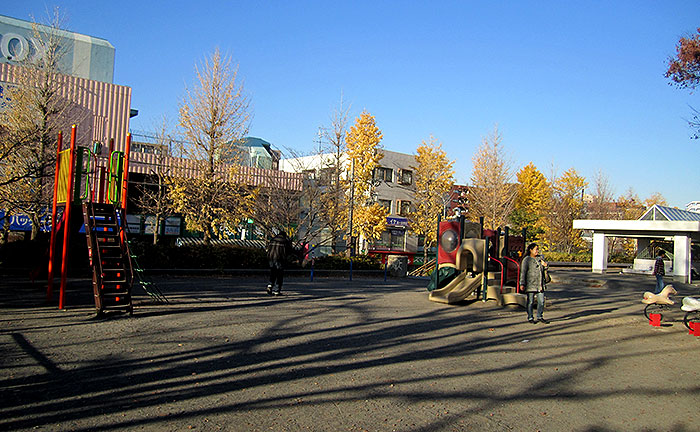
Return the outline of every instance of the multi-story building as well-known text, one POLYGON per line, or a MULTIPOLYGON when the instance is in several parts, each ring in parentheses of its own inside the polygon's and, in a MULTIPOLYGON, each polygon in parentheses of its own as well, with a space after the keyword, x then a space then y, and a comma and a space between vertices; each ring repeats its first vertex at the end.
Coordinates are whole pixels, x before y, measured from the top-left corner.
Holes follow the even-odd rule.
POLYGON ((413 171, 416 161, 413 155, 395 152, 387 150, 381 150, 384 155, 374 173, 374 178, 377 183, 375 191, 377 196, 377 202, 387 209, 387 228, 378 240, 372 245, 364 245, 367 251, 374 251, 379 253, 400 251, 413 254, 418 252, 419 239, 408 231, 409 225, 408 216, 415 204, 415 188, 413 171))
MULTIPOLYGON (((361 238, 359 244, 360 252, 383 255, 388 254, 407 254, 411 261, 417 252, 422 252, 422 240, 409 232, 409 215, 415 204, 414 168, 416 161, 413 155, 386 150, 381 150, 383 156, 373 174, 375 184, 373 199, 387 209, 387 229, 382 233, 380 238, 372 244, 361 238)), ((328 167, 334 157, 331 153, 291 159, 284 159, 280 161, 280 170, 305 173, 308 177, 316 179, 323 186, 325 177, 330 174, 328 167)), ((330 253, 332 247, 320 248, 322 254, 330 253)), ((347 165, 346 155, 341 156, 341 165, 347 165)), ((323 243, 325 239, 317 239, 316 241, 323 243)))
POLYGON ((686 210, 689 211, 696 212, 700 212, 700 201, 692 201, 686 205, 686 210))
POLYGON ((9 64, 19 64, 25 61, 31 61, 33 57, 41 55, 44 39, 50 34, 57 38, 61 55, 57 66, 60 73, 88 80, 109 83, 113 82, 114 69, 115 49, 109 42, 103 39, 72 32, 50 28, 41 24, 35 25, 26 21, 0 15, 0 63, 9 64))
MULTIPOLYGON (((77 33, 61 30, 0 15, 0 95, 7 88, 20 84, 23 76, 23 65, 40 59, 43 51, 42 46, 49 39, 56 43, 61 54, 56 71, 57 93, 66 100, 61 103, 72 108, 60 128, 69 133, 72 124, 77 124, 77 145, 87 147, 96 142, 102 143, 98 165, 107 159, 108 150, 125 151, 130 118, 139 113, 131 107, 131 87, 112 84, 115 61, 115 48, 106 40, 77 33)), ((154 175, 165 170, 177 170, 184 175, 196 175, 197 168, 193 161, 173 157, 171 146, 149 133, 136 133, 133 137, 129 160, 129 201, 135 204, 139 194, 137 185, 152 185, 154 175)), ((301 188, 301 174, 278 172, 279 152, 271 148, 269 143, 261 139, 248 137, 240 144, 242 165, 237 176, 251 186, 265 186, 271 183, 278 187, 296 190, 301 188)), ((149 233, 148 214, 128 214, 129 225, 137 232, 149 233)), ((180 235, 179 218, 164 227, 166 234, 180 235)), ((26 230, 26 224, 16 224, 19 230, 26 230)), ((137 211, 139 206, 130 206, 137 211)), ((0 217, 0 225, 5 222, 0 217)))
POLYGON ((42 45, 50 38, 56 41, 60 57, 57 67, 57 91, 71 106, 71 112, 75 118, 66 119, 66 131, 70 130, 71 123, 78 123, 78 141, 87 145, 95 141, 106 143, 113 138, 116 150, 124 150, 126 137, 129 129, 129 119, 138 113, 131 109, 131 88, 113 84, 115 49, 107 40, 76 33, 60 30, 0 15, 0 94, 3 88, 18 84, 22 78, 21 65, 35 61, 44 52, 42 45))

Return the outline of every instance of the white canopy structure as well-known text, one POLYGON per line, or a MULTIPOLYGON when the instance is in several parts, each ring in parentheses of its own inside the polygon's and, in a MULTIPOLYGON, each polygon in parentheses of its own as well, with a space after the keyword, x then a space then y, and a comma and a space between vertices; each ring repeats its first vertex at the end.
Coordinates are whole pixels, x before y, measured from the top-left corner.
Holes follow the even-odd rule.
POLYGON ((605 272, 607 268, 608 248, 608 237, 617 237, 634 238, 638 240, 638 250, 646 249, 652 239, 662 239, 673 242, 673 261, 668 275, 672 275, 675 281, 690 283, 691 269, 691 242, 700 242, 700 213, 655 205, 650 208, 637 220, 574 220, 573 229, 588 230, 592 231, 593 239, 592 271, 598 273, 605 272))

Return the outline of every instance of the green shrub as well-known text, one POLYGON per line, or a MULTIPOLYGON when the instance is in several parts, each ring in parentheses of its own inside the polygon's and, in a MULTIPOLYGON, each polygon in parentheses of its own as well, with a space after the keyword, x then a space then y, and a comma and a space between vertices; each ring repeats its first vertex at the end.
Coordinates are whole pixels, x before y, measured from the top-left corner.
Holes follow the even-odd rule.
POLYGON ((186 246, 154 245, 144 242, 136 242, 131 244, 132 254, 136 255, 139 266, 146 269, 161 268, 206 269, 243 269, 268 268, 267 254, 262 249, 248 248, 226 245, 190 245, 186 246))
MULTIPOLYGON (((349 269, 350 263, 349 258, 344 255, 330 255, 321 257, 315 259, 314 267, 317 269, 340 270, 345 270, 349 269)), ((370 257, 366 255, 358 255, 353 257, 353 270, 378 270, 382 269, 381 263, 379 257, 370 257)))
MULTIPOLYGON (((551 251, 544 254, 546 260, 554 262, 592 262, 592 252, 589 251, 573 253, 568 253, 551 251)), ((618 253, 609 255, 608 262, 621 263, 631 263, 634 259, 633 255, 618 253)))
POLYGON ((567 253, 563 252, 550 251, 544 254, 545 260, 555 262, 591 262, 592 256, 590 252, 567 253))
MULTIPOLYGON (((49 248, 50 240, 48 235, 42 233, 37 240, 21 240, 13 241, 0 245, 0 269, 4 271, 24 271, 29 270, 34 276, 43 278, 48 275, 49 248)), ((82 238, 71 238, 67 254, 67 264, 68 274, 72 277, 79 277, 90 270, 87 249, 87 244, 83 236, 82 238)), ((57 240, 54 250, 54 271, 56 276, 60 275, 61 269, 63 236, 57 240)))
POLYGON ((608 257, 609 262, 620 263, 630 263, 634 262, 635 257, 633 254, 621 253, 613 253, 608 257))

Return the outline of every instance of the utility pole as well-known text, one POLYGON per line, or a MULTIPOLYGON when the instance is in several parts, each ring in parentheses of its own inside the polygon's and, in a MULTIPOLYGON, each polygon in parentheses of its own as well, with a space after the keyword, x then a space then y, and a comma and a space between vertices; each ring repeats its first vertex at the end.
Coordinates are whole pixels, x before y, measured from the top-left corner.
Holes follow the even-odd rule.
POLYGON ((324 129, 323 127, 319 127, 318 129, 317 136, 317 140, 314 142, 318 144, 318 153, 319 155, 323 153, 323 148, 322 148, 324 132, 323 133, 324 129))
POLYGON ((348 222, 349 240, 350 243, 349 254, 351 258, 354 254, 353 228, 353 220, 354 186, 354 159, 351 159, 351 172, 350 183, 349 206, 349 220, 348 222))

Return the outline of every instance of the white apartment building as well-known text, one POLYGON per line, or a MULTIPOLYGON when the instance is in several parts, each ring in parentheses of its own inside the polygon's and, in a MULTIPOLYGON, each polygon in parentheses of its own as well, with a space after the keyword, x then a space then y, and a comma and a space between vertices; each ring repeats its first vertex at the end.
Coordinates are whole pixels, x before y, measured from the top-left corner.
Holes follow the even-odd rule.
POLYGON ((700 201, 692 201, 686 205, 686 209, 684 210, 695 212, 700 212, 700 201))
MULTIPOLYGON (((361 252, 378 255, 403 254, 409 256, 409 262, 413 261, 413 257, 419 250, 419 238, 408 232, 409 222, 408 216, 414 205, 415 195, 414 175, 413 171, 416 164, 414 155, 385 150, 381 150, 383 157, 375 170, 374 177, 376 184, 375 192, 377 202, 387 209, 387 228, 378 241, 371 246, 361 238, 359 247, 361 252)), ((322 170, 333 158, 332 153, 291 159, 284 159, 280 161, 280 170, 292 172, 304 172, 319 178, 323 175, 322 170)), ((330 248, 321 249, 322 254, 330 253, 330 248)))

